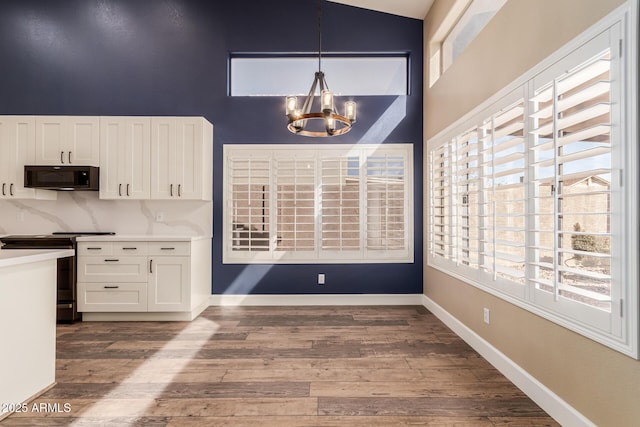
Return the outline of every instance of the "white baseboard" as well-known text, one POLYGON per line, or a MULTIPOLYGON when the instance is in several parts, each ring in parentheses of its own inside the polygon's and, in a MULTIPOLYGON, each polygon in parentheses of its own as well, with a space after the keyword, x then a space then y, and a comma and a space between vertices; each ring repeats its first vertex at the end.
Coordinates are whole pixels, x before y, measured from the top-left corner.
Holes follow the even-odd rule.
POLYGON ((597 427, 592 422, 509 358, 461 322, 432 300, 423 295, 423 305, 429 310, 512 382, 552 417, 563 426, 588 427, 597 427))
POLYGON ((302 306, 345 305, 423 305, 422 298, 423 294, 307 294, 293 295, 290 294, 286 295, 211 295, 210 300, 210 305, 215 306, 302 306))

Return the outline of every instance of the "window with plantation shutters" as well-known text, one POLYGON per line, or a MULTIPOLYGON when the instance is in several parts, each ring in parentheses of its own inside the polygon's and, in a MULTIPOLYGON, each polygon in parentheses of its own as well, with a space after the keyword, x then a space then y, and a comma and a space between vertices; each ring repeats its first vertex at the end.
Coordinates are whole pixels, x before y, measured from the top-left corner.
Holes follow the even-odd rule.
POLYGON ((530 280, 534 287, 534 296, 539 303, 554 309, 562 307, 575 312, 594 312, 584 316, 586 322, 595 326, 609 327, 613 298, 620 299, 619 286, 615 284, 612 269, 612 216, 616 210, 616 188, 619 184, 613 175, 612 152, 616 143, 612 129, 618 120, 611 100, 620 96, 618 90, 619 78, 614 78, 615 52, 610 46, 609 33, 605 33, 572 55, 573 63, 548 78, 546 74, 539 76, 532 84, 531 113, 532 129, 532 171, 534 211, 534 226, 530 280))
POLYGON ((581 37, 582 41, 547 63, 540 65, 507 90, 429 141, 427 151, 429 174, 428 219, 429 223, 428 260, 429 264, 615 349, 637 357, 638 307, 638 213, 635 205, 627 202, 638 194, 637 142, 628 136, 637 135, 630 112, 628 70, 624 55, 626 42, 623 21, 613 21, 592 34, 581 37))
POLYGON ((224 242, 223 263, 308 263, 413 262, 412 144, 371 145, 359 144, 355 145, 225 145, 224 242))

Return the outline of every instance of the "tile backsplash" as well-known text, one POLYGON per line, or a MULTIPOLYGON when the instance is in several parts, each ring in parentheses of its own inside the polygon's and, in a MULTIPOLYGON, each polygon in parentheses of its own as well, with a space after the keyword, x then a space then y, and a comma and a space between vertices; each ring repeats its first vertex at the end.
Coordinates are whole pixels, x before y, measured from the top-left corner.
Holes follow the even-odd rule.
POLYGON ((118 234, 137 235, 195 235, 212 236, 212 201, 136 200, 100 200, 97 192, 76 192, 59 192, 57 200, 0 200, 0 234, 46 234, 58 231, 112 231, 118 234))

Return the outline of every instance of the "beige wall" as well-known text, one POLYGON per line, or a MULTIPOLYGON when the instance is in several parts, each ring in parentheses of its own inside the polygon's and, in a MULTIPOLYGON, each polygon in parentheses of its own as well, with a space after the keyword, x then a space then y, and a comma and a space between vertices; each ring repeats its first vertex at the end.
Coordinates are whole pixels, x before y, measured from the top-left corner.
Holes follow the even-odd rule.
MULTIPOLYGON (((637 426, 640 419, 640 362, 630 358, 442 273, 425 265, 424 290, 426 295, 514 361, 598 426, 637 426), (482 322, 483 306, 491 309, 491 326, 482 322)), ((505 6, 443 76, 430 89, 425 81, 424 106, 425 142, 450 124, 520 76, 529 69, 623 3, 623 0, 509 0, 505 6)), ((450 8, 455 0, 437 0, 425 20, 425 49, 450 8)))

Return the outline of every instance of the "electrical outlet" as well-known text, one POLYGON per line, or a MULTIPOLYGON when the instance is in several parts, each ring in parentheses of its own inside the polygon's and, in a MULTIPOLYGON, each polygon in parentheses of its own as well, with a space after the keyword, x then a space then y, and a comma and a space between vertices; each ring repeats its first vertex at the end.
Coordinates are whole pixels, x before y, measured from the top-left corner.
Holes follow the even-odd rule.
POLYGON ((319 275, 318 273, 318 284, 320 285, 324 285, 325 283, 325 275, 324 273, 320 273, 319 275))
POLYGON ((489 324, 490 324, 490 311, 488 308, 484 308, 483 311, 483 315, 484 323, 489 324))
POLYGON ((156 222, 163 222, 164 220, 164 212, 160 211, 156 213, 156 222))

